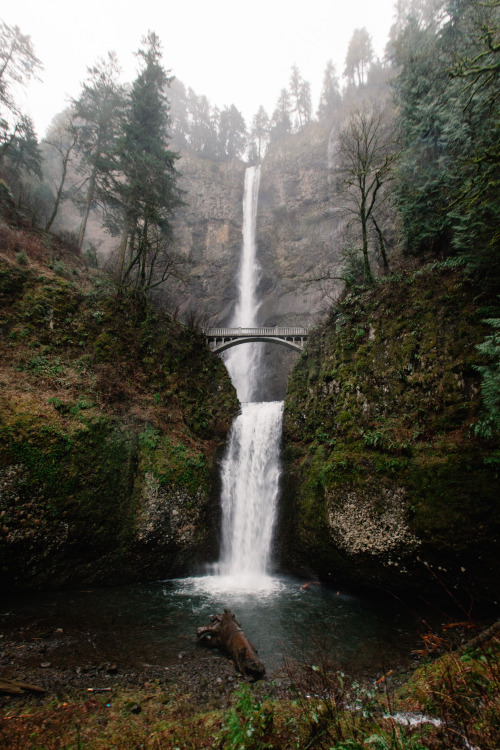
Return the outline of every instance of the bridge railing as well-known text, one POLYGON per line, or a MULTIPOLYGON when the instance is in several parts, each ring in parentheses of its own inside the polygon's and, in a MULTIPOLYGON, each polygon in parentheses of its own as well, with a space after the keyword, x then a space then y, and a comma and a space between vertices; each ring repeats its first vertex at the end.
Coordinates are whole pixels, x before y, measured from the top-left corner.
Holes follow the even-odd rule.
POLYGON ((277 327, 233 328, 209 328, 205 329, 205 333, 208 337, 215 338, 239 337, 252 336, 273 336, 277 337, 294 336, 308 336, 308 329, 304 327, 277 327))

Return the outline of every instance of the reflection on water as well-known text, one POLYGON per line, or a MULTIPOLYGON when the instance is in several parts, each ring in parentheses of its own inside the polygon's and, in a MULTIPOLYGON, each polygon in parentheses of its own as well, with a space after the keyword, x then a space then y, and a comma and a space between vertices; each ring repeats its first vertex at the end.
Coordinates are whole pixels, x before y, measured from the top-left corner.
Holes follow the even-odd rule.
POLYGON ((244 579, 236 589, 233 581, 217 576, 206 576, 92 591, 39 593, 5 602, 0 612, 3 624, 21 617, 30 619, 39 629, 60 628, 76 637, 76 643, 90 641, 97 660, 120 660, 122 664, 146 663, 164 665, 176 660, 179 653, 195 647, 195 628, 208 623, 210 616, 228 607, 235 612, 245 631, 256 646, 270 673, 282 666, 284 654, 308 662, 320 646, 345 670, 375 673, 407 663, 412 649, 417 647, 420 621, 396 603, 372 601, 333 590, 323 585, 312 585, 302 589, 303 581, 289 577, 263 578, 259 588, 245 586, 244 579))

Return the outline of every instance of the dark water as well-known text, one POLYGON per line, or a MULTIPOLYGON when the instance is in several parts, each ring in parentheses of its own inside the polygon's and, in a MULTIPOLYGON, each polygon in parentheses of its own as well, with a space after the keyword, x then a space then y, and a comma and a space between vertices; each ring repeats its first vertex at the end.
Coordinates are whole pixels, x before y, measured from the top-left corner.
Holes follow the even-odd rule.
POLYGON ((29 628, 29 638, 44 637, 45 633, 60 630, 62 639, 69 637, 71 644, 65 660, 118 661, 126 667, 141 664, 166 665, 178 659, 179 654, 196 648, 195 627, 207 624, 211 615, 229 607, 241 622, 245 631, 257 648, 270 673, 280 669, 285 655, 305 662, 313 662, 321 650, 346 671, 374 674, 407 665, 412 659, 411 650, 420 647, 419 633, 426 631, 422 620, 397 602, 369 600, 313 584, 301 589, 304 582, 290 577, 264 578, 247 586, 240 581, 237 588, 231 588, 232 581, 214 576, 163 581, 154 583, 83 591, 37 593, 2 602, 0 606, 0 623, 3 629, 29 628))

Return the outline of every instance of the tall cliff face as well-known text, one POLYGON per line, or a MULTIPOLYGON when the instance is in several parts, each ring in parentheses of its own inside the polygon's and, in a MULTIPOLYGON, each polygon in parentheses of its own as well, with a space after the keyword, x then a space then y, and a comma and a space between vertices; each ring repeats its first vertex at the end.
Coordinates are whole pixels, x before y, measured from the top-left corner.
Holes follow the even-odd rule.
POLYGON ((316 574, 332 582, 397 591, 448 591, 466 598, 498 600, 498 536, 500 529, 498 482, 498 443, 475 437, 473 426, 481 410, 478 365, 482 362, 476 346, 484 339, 485 327, 478 304, 487 305, 495 301, 479 300, 472 283, 458 273, 430 268, 405 276, 391 278, 367 293, 350 296, 334 310, 326 324, 316 332, 291 375, 285 406, 285 453, 288 476, 283 494, 284 560, 291 569, 316 574))
MULTIPOLYGON (((337 264, 336 247, 337 215, 332 208, 328 152, 331 127, 315 122, 309 124, 301 133, 290 135, 270 145, 262 164, 257 225, 257 258, 261 271, 259 321, 262 325, 289 324, 310 325, 325 313, 325 284, 304 282, 322 275, 325 269, 334 270, 337 264)), ((237 294, 236 288, 242 241, 244 175, 246 164, 238 160, 222 162, 202 158, 192 151, 181 150, 178 168, 180 173, 179 184, 184 193, 185 205, 177 210, 174 220, 174 250, 185 262, 181 268, 184 284, 171 278, 159 294, 170 309, 182 316, 195 318, 203 325, 229 324, 233 313, 237 294)), ((263 345, 265 366, 268 373, 268 390, 261 395, 265 398, 284 397, 287 375, 297 356, 276 346, 263 345)), ((110 236, 101 226, 101 217, 92 212, 89 222, 87 240, 105 257, 115 252, 119 240, 110 236)), ((58 217, 56 229, 75 233, 81 219, 74 205, 66 200, 58 217)))
MULTIPOLYGON (((338 223, 332 208, 328 155, 329 129, 318 123, 312 123, 303 131, 271 145, 262 164, 256 232, 257 258, 260 269, 258 320, 261 325, 312 325, 325 310, 325 299, 321 284, 305 282, 318 276, 320 268, 336 266, 334 238, 338 223)), ((177 251, 188 261, 185 268, 186 287, 168 291, 182 310, 197 309, 205 320, 223 325, 229 323, 234 308, 242 239, 242 206, 245 166, 242 162, 216 163, 201 159, 192 154, 183 154, 180 164, 187 205, 177 213, 175 225, 177 251)), ((265 366, 268 373, 268 386, 262 398, 284 397, 288 373, 297 355, 274 345, 263 345, 265 366)))
POLYGON ((217 459, 237 406, 236 395, 221 361, 209 352, 203 335, 158 313, 148 305, 121 296, 104 276, 89 270, 48 235, 44 238, 51 248, 29 234, 0 226, 0 588, 105 584, 170 576, 191 570, 217 555, 217 459))
MULTIPOLYGON (((315 280, 336 266, 335 238, 339 223, 332 208, 328 147, 330 129, 319 123, 312 123, 301 132, 270 145, 263 163, 257 225, 257 237, 262 274, 259 289, 261 304, 259 314, 262 325, 300 325, 309 327, 325 314, 332 286, 315 280)), ((284 398, 288 375, 297 358, 293 352, 270 345, 265 347, 265 364, 267 372, 269 397, 284 398)))
POLYGON ((174 223, 175 250, 187 261, 183 271, 186 282, 185 286, 167 289, 165 293, 177 303, 183 313, 189 310, 196 312, 203 321, 225 325, 230 319, 236 296, 236 282, 242 238, 242 210, 245 164, 236 160, 229 162, 214 162, 198 157, 192 153, 183 153, 179 166, 181 176, 179 183, 184 192, 186 205, 177 211, 174 223))
POLYGON ((301 132, 271 145, 262 166, 262 172, 257 229, 262 276, 261 293, 263 323, 312 324, 324 309, 323 295, 317 283, 303 283, 318 277, 319 269, 327 265, 334 266, 337 261, 332 245, 337 223, 332 206, 328 153, 329 129, 318 123, 312 123, 301 132))

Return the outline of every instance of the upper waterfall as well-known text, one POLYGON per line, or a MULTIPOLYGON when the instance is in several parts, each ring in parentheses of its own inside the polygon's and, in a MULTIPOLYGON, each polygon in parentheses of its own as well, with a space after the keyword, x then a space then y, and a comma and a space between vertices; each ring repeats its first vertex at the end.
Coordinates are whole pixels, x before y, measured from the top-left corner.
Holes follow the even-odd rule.
MULTIPOLYGON (((245 175, 243 210, 242 250, 239 270, 238 285, 238 300, 230 326, 235 327, 255 327, 257 323, 258 302, 257 297, 257 289, 260 269, 256 257, 256 242, 255 238, 260 176, 260 165, 247 168, 245 175)), ((248 344, 244 346, 236 347, 225 355, 225 363, 237 392, 239 400, 243 403, 253 401, 258 393, 258 369, 260 358, 260 344, 248 344)))

